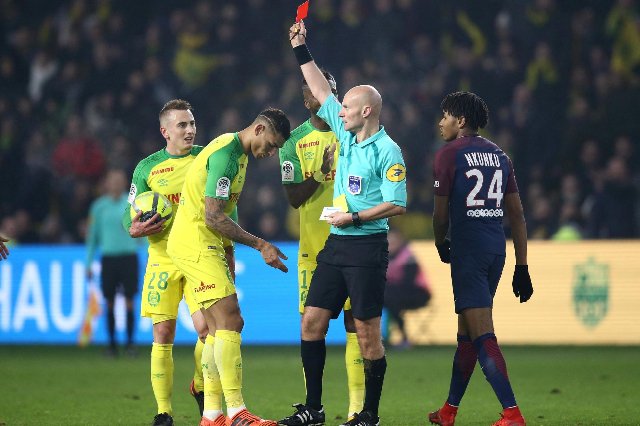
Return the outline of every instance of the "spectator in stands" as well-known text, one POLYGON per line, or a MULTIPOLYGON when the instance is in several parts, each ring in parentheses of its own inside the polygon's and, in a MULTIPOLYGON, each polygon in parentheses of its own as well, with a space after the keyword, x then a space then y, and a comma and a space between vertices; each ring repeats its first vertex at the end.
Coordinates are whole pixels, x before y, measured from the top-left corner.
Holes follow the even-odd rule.
MULTIPOLYGON (((485 96, 495 112, 488 134, 509 133, 513 137, 512 153, 523 190, 540 179, 532 174, 543 167, 543 197, 552 203, 552 222, 558 222, 561 208, 554 208, 564 170, 553 164, 567 164, 579 176, 585 199, 594 200, 599 170, 609 161, 617 135, 640 135, 640 120, 628 120, 628 112, 640 108, 640 34, 638 1, 629 0, 576 2, 546 0, 449 3, 408 0, 375 0, 365 9, 361 0, 315 0, 309 22, 317 27, 315 54, 330 66, 346 88, 367 80, 380 89, 385 99, 384 118, 390 134, 398 135, 409 162, 432 164, 433 140, 420 123, 440 115, 438 104, 444 92, 467 89, 485 96), (364 37, 375 52, 376 62, 359 54, 331 52, 335 45, 347 37, 355 42, 364 37), (581 164, 576 154, 587 139, 596 155, 596 164, 581 164), (382 26, 389 31, 369 31, 382 26)), ((49 146, 62 138, 69 117, 76 111, 79 122, 92 124, 85 138, 99 141, 105 152, 111 152, 113 136, 125 136, 132 159, 155 151, 149 131, 156 119, 155 111, 176 94, 197 88, 193 97, 194 108, 202 113, 200 134, 218 135, 225 122, 246 122, 268 102, 285 108, 297 101, 297 88, 290 76, 298 74, 294 62, 278 31, 291 15, 291 4, 264 0, 236 1, 165 3, 154 13, 145 13, 157 4, 150 0, 97 2, 62 0, 33 9, 28 1, 12 1, 0 18, 0 129, 0 181, 14 181, 27 160, 22 142, 35 131, 41 132, 49 146), (224 107, 238 116, 225 117, 217 99, 228 99, 224 107), (100 118, 107 98, 113 101, 100 118), (254 64, 267 64, 259 74, 254 64)), ((75 156, 63 155, 49 165, 56 174, 51 183, 53 190, 49 210, 61 210, 60 200, 71 193, 79 180, 97 181, 106 166, 96 167, 100 153, 86 158, 81 149, 71 148, 75 156), (90 179, 67 171, 74 168, 91 169, 90 179)), ((407 182, 414 187, 409 201, 411 211, 421 187, 430 186, 429 170, 413 168, 407 182)), ((627 160, 628 173, 637 190, 638 161, 627 160)), ((20 206, 11 201, 0 206, 3 215, 13 214, 20 206)), ((245 192, 254 194, 262 183, 255 179, 248 182, 245 192)), ((46 215, 32 216, 36 237, 46 215)), ((77 232, 64 231, 60 241, 77 240, 77 232)), ((87 217, 89 203, 77 203, 79 215, 87 217)), ((286 211, 273 210, 278 222, 283 223, 286 211)), ((10 200, 8 189, 0 188, 0 198, 10 200)), ((277 189, 279 181, 264 183, 277 189)), ((92 189, 88 194, 91 200, 98 195, 92 189)), ((638 155, 636 138, 630 140, 638 155)))
POLYGON ((72 114, 67 121, 65 133, 53 152, 52 165, 54 171, 58 177, 76 179, 87 179, 94 182, 103 174, 105 163, 104 154, 97 140, 91 135, 86 134, 83 128, 82 119, 80 115, 72 114))
POLYGON ((588 219, 588 235, 593 238, 630 238, 638 236, 636 222, 638 190, 630 178, 629 171, 624 158, 614 157, 609 160, 604 174, 603 181, 595 195, 595 200, 588 219))
POLYGON ((389 244, 389 265, 387 271, 387 285, 385 289, 384 305, 393 321, 398 327, 402 341, 396 346, 407 349, 411 344, 406 330, 403 316, 405 311, 422 308, 427 305, 431 297, 430 287, 422 270, 401 232, 391 228, 387 235, 389 244))

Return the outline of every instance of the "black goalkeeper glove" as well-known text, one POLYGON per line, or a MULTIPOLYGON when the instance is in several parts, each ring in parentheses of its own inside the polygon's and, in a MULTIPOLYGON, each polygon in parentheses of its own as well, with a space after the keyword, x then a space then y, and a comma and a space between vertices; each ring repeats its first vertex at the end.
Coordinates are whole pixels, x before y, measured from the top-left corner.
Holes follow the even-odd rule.
POLYGON ((520 297, 520 303, 523 303, 529 300, 533 293, 533 289, 531 279, 529 274, 527 265, 516 265, 515 268, 512 285, 514 294, 516 297, 520 297))
POLYGON ((450 240, 446 239, 445 239, 443 243, 439 244, 436 244, 436 246, 440 259, 443 263, 450 264, 450 240))

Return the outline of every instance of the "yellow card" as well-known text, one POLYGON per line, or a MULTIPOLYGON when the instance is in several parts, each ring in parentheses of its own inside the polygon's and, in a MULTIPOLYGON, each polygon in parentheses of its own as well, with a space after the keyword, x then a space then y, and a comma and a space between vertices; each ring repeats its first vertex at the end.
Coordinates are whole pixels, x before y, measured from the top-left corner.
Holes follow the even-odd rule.
POLYGON ((348 207, 345 194, 341 194, 333 200, 333 206, 338 208, 343 212, 348 212, 348 207))

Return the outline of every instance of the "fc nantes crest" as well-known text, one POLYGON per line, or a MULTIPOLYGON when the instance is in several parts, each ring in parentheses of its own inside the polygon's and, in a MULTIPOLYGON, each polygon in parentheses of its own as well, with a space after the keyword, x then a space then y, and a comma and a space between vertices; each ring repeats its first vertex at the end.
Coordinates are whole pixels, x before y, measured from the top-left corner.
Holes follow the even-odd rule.
POLYGON ((609 265, 598 263, 593 258, 589 258, 585 263, 574 265, 574 277, 573 296, 575 313, 585 326, 593 328, 598 325, 607 314, 608 309, 609 291, 609 265))
POLYGON ((389 181, 395 182, 399 182, 405 179, 406 175, 406 169, 404 165, 399 163, 397 163, 392 166, 386 171, 386 176, 389 181))

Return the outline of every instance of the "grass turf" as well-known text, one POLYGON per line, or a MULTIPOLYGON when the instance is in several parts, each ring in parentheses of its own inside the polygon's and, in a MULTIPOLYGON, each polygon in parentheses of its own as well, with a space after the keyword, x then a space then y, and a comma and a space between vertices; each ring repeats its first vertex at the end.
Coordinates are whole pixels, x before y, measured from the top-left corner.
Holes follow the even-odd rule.
MULTIPOLYGON (((141 348, 138 358, 108 359, 102 356, 102 348, 79 349, 74 347, 39 346, 0 346, 0 425, 150 425, 155 413, 155 404, 149 380, 149 347, 141 348)), ((640 407, 638 403, 640 371, 640 347, 516 347, 503 347, 513 388, 529 425, 640 425, 640 407)), ((420 347, 405 351, 387 351, 388 367, 380 410, 383 425, 425 425, 427 412, 439 407, 447 397, 453 347, 420 347)), ((243 347, 245 400, 250 410, 266 418, 280 418, 291 413, 290 403, 305 402, 298 347, 243 347)), ((457 418, 457 425, 489 425, 498 418, 501 407, 477 366, 457 418)), ((324 400, 328 425, 341 424, 347 407, 347 392, 342 347, 329 347, 325 372, 324 400)), ((192 347, 174 347, 175 366, 173 404, 176 425, 197 425, 199 421, 195 402, 187 391, 193 372, 192 347)))

